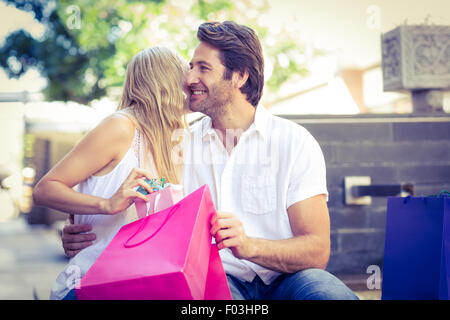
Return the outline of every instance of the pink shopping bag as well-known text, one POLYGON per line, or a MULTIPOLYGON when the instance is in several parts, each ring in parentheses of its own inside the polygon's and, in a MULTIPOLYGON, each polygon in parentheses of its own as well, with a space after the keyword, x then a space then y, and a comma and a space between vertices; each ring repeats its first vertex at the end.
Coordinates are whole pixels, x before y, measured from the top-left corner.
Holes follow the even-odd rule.
POLYGON ((215 244, 211 246, 208 273, 206 283, 205 293, 204 300, 231 300, 232 298, 228 283, 221 259, 219 253, 217 246, 215 244))
POLYGON ((149 215, 167 208, 170 207, 182 199, 183 199, 183 191, 182 186, 173 185, 165 188, 159 191, 154 192, 146 195, 148 202, 146 202, 139 198, 136 198, 134 202, 137 212, 139 218, 143 218, 149 215))
POLYGON ((117 234, 81 280, 79 286, 75 290, 78 299, 154 299, 158 300, 171 299, 178 300, 205 299, 223 299, 231 297, 223 268, 217 259, 218 253, 209 254, 214 250, 211 244, 210 225, 210 220, 215 210, 208 187, 204 185, 174 205, 168 208, 122 227, 117 234), (225 293, 216 292, 213 285, 209 284, 207 289, 207 281, 210 276, 216 287, 225 293), (210 257, 214 259, 210 268, 210 257))

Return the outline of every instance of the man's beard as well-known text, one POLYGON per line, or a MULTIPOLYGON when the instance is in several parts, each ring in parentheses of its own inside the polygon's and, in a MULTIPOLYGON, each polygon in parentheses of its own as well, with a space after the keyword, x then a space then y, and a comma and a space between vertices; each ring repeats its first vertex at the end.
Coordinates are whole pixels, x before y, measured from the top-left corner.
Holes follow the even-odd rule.
POLYGON ((231 94, 231 82, 225 80, 219 83, 214 85, 208 92, 208 97, 195 106, 190 107, 191 111, 204 113, 206 115, 214 119, 216 118, 225 112, 225 106, 231 103, 232 99, 231 94))

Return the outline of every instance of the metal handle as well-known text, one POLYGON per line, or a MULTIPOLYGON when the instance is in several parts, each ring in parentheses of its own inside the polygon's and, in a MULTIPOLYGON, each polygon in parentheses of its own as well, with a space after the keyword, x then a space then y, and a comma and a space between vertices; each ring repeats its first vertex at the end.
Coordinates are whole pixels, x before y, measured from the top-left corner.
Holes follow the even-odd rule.
POLYGON ((371 205, 372 201, 372 197, 383 197, 403 195, 404 192, 413 197, 414 193, 414 185, 409 183, 405 184, 381 185, 373 185, 370 176, 346 176, 344 179, 344 190, 345 198, 344 200, 346 205, 371 205))
POLYGON ((360 197, 365 196, 380 197, 395 196, 400 195, 403 190, 411 195, 415 194, 414 193, 414 186, 411 184, 406 184, 402 185, 398 184, 396 185, 375 185, 353 186, 351 190, 353 197, 360 197))

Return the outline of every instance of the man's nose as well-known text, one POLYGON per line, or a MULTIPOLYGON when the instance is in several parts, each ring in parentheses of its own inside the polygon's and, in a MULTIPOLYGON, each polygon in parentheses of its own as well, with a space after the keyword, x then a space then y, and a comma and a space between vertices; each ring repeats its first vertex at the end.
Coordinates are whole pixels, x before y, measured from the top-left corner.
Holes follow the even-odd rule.
POLYGON ((187 72, 186 77, 186 85, 189 86, 193 84, 199 83, 197 74, 194 69, 191 69, 187 72))

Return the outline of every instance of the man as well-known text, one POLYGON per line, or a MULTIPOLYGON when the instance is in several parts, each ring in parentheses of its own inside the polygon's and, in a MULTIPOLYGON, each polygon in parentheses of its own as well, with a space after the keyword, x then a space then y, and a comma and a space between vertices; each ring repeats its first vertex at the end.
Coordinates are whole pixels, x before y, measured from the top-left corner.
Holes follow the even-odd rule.
MULTIPOLYGON (((200 26, 197 35, 200 42, 190 63, 191 68, 185 81, 190 94, 190 109, 208 115, 193 126, 184 142, 184 166, 183 183, 186 195, 205 184, 209 186, 217 211, 211 222, 211 232, 218 246, 234 299, 358 299, 339 279, 324 270, 328 262, 330 250, 330 232, 324 159, 318 143, 304 128, 284 119, 273 116, 262 106, 258 104, 261 97, 264 83, 263 70, 264 65, 260 43, 253 29, 229 21, 222 23, 205 23, 200 26)), ((88 235, 75 234, 82 226, 70 226, 65 228, 63 238, 65 250, 70 255, 84 247, 88 235)))

